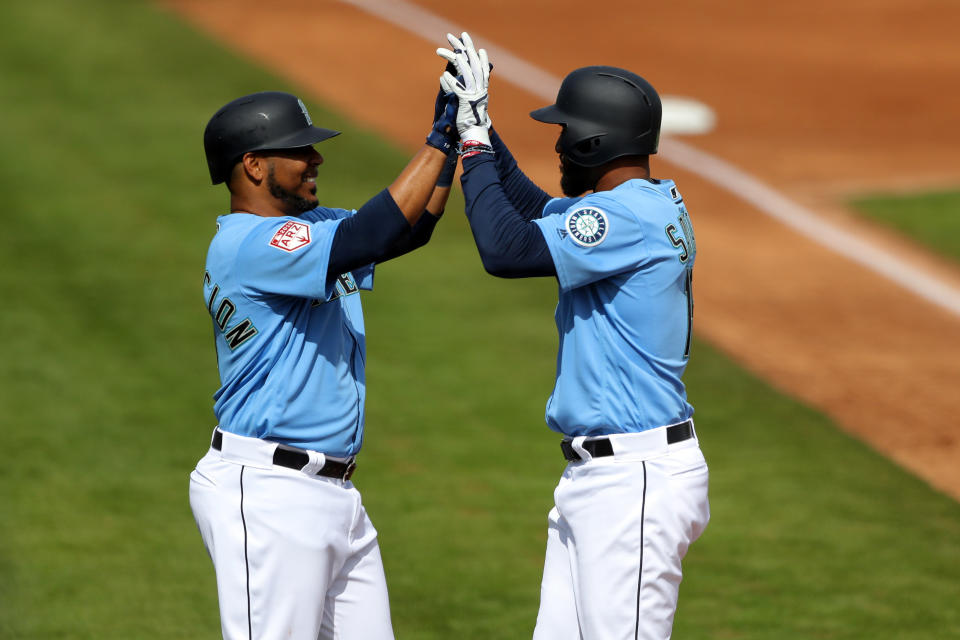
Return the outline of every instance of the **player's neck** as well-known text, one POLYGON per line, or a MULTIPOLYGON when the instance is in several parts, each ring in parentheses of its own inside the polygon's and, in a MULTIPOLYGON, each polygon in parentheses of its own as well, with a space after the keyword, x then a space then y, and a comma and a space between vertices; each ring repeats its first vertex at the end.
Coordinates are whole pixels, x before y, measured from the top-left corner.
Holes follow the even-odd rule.
POLYGON ((230 211, 234 213, 248 213, 264 217, 280 217, 294 215, 278 207, 276 198, 267 199, 252 197, 248 194, 231 193, 230 211))
POLYGON ((609 166, 597 182, 594 192, 611 190, 628 180, 637 179, 650 179, 649 157, 645 156, 633 156, 616 159, 608 163, 609 166))

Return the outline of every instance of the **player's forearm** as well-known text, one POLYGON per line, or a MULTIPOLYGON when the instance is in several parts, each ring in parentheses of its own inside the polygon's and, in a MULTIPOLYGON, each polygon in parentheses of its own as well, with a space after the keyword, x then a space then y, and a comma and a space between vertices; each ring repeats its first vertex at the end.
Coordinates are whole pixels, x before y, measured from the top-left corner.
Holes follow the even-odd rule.
POLYGON ((494 162, 488 154, 483 154, 464 159, 463 166, 462 184, 466 203, 466 212, 485 270, 492 275, 506 278, 556 275, 555 267, 545 240, 538 226, 522 217, 516 210, 504 192, 498 179, 494 162))
POLYGON ((434 190, 426 207, 426 211, 430 213, 437 218, 441 217, 444 212, 450 191, 450 186, 442 187, 438 185, 434 190))
POLYGON ((421 149, 410 161, 401 173, 388 188, 391 196, 410 226, 414 226, 434 195, 436 182, 442 170, 447 158, 446 154, 436 148, 425 144, 421 149))
POLYGON ((551 197, 529 179, 521 170, 504 142, 497 132, 491 127, 489 132, 498 174, 505 193, 517 211, 524 219, 529 220, 541 217, 544 208, 551 197))
POLYGON ((434 189, 427 204, 426 209, 409 231, 401 236, 385 254, 378 258, 377 262, 383 262, 400 256, 426 245, 432 236, 433 231, 444 211, 450 191, 450 185, 442 186, 438 184, 434 189))

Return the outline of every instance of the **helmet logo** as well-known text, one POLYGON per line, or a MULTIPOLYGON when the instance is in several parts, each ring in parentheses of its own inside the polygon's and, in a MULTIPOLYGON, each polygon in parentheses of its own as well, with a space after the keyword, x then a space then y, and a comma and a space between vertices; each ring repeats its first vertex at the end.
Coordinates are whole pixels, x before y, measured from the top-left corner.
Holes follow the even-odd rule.
POLYGON ((312 127, 313 123, 309 114, 305 105, 302 100, 298 98, 297 101, 302 112, 308 125, 312 127))
POLYGON ((566 221, 566 228, 575 242, 583 247, 591 247, 600 244, 606 236, 609 226, 606 216, 601 210, 591 207, 584 207, 570 213, 566 221))

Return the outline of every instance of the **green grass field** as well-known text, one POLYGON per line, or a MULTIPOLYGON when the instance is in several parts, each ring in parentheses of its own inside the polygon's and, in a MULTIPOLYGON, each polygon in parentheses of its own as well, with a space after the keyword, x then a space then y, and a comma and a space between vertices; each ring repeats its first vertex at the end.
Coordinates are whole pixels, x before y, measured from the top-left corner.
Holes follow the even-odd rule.
POLYGON ((892 196, 888 195, 877 195, 855 199, 852 204, 871 218, 905 235, 951 259, 960 260, 960 192, 939 192, 933 193, 892 196))
MULTIPOLYGON (((208 185, 200 140, 211 111, 235 96, 266 88, 296 89, 232 55, 164 13, 138 2, 44 0, 0 4, 0 80, 5 218, 0 244, 0 443, 0 637, 5 640, 217 638, 219 630, 213 572, 187 505, 187 475, 207 447, 217 380, 210 329, 200 293, 204 254, 226 191, 208 185)), ((499 281, 483 273, 456 198, 429 247, 378 270, 377 290, 365 297, 369 346, 367 439, 356 480, 380 534, 398 639, 528 638, 536 615, 547 512, 562 465, 556 438, 543 424, 543 407, 552 384, 556 342, 552 322, 556 291, 551 281, 499 281)), ((703 342, 695 344, 687 381, 711 475, 712 523, 688 556, 675 637, 722 639, 960 639, 960 507, 835 428, 826 418, 771 390, 703 342)), ((345 131, 323 147, 326 160, 319 179, 324 204, 356 207, 390 181, 406 157, 308 98, 315 121, 345 131)))

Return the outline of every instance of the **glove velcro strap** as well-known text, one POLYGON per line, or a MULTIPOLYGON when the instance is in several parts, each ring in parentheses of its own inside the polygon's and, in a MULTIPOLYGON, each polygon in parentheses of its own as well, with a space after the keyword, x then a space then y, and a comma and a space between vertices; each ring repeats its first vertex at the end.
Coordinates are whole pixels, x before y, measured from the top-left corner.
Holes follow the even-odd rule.
POLYGON ((438 149, 446 153, 450 153, 453 149, 453 143, 450 139, 450 134, 442 131, 432 130, 426 138, 426 144, 438 149))

